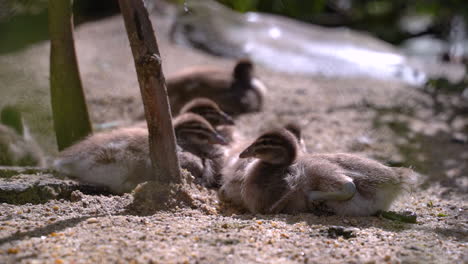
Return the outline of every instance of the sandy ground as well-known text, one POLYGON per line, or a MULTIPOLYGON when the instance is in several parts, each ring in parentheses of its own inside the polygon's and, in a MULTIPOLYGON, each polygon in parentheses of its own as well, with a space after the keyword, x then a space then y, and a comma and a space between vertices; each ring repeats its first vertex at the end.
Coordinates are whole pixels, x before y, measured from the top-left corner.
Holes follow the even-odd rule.
MULTIPOLYGON (((408 224, 375 217, 354 217, 316 216, 311 214, 289 215, 256 215, 236 213, 217 203, 213 192, 198 190, 199 202, 197 206, 144 214, 134 211, 133 196, 88 196, 77 193, 72 201, 60 200, 37 205, 0 205, 0 263, 96 263, 100 262, 143 263, 427 263, 468 263, 468 206, 467 199, 468 151, 466 145, 453 143, 448 128, 431 114, 429 100, 415 89, 399 83, 365 79, 330 79, 314 76, 283 75, 258 66, 257 74, 267 85, 269 89, 264 112, 241 117, 237 123, 246 135, 253 136, 271 127, 295 120, 303 125, 305 140, 310 152, 351 152, 363 154, 389 164, 411 166, 423 174, 421 186, 397 202, 392 209, 398 211, 409 210, 418 214, 418 224, 408 224), (328 233, 336 224, 352 232, 352 237, 333 236, 328 233)), ((79 26, 76 32, 76 43, 82 77, 93 123, 97 124, 116 121, 130 122, 140 115, 142 108, 130 49, 121 16, 79 26)), ((9 69, 1 72, 6 89, 0 89, 0 96, 23 106, 32 131, 51 156, 55 155, 48 94, 48 43, 42 43, 20 52, 0 58, 0 64, 12 64, 9 69)), ((169 76, 184 67, 201 64, 230 69, 234 62, 170 44, 167 38, 168 22, 152 15, 162 55, 164 72, 169 76)))

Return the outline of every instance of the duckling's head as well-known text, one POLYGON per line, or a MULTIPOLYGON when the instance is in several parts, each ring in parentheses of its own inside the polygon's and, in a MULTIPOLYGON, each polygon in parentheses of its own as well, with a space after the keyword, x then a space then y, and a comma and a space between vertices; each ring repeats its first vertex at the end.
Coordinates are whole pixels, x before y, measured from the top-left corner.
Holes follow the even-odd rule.
POLYGON ((185 113, 175 118, 173 123, 175 134, 177 138, 177 141, 181 147, 192 146, 198 146, 201 148, 214 144, 227 145, 226 139, 217 132, 215 130, 208 121, 199 115, 191 113, 185 113))
POLYGON ((296 160, 298 152, 298 142, 296 138, 292 133, 285 129, 279 129, 266 133, 261 136, 241 153, 239 156, 241 158, 247 158, 251 157, 259 159, 266 163, 274 165, 290 165, 296 160))
POLYGON ((242 59, 237 62, 237 63, 234 68, 233 75, 234 79, 240 81, 250 82, 253 76, 254 65, 253 64, 249 59, 242 59))
POLYGON ((213 101, 207 98, 196 98, 185 104, 180 111, 180 114, 189 113, 193 113, 199 115, 207 120, 214 127, 222 125, 234 125, 234 122, 231 116, 222 111, 217 104, 213 101))

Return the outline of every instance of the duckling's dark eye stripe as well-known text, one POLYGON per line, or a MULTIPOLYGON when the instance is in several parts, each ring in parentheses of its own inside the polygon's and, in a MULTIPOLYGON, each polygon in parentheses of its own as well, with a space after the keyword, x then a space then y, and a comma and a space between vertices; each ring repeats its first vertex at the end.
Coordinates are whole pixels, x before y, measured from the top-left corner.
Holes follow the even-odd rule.
POLYGON ((282 146, 276 145, 261 145, 256 147, 257 149, 257 151, 261 151, 265 150, 270 151, 273 149, 278 149, 282 150, 283 148, 282 146))
POLYGON ((276 145, 281 144, 281 141, 278 140, 273 138, 264 138, 260 139, 257 143, 263 145, 276 145))
POLYGON ((266 139, 262 140, 257 143, 260 145, 273 145, 274 143, 274 141, 266 139))
POLYGON ((190 124, 192 125, 186 124, 188 125, 181 126, 181 128, 185 128, 196 129, 205 129, 204 127, 197 124, 190 124))
POLYGON ((207 117, 218 117, 222 115, 218 112, 212 111, 199 111, 198 113, 202 116, 206 118, 207 117))
POLYGON ((200 108, 196 108, 192 109, 193 112, 206 113, 216 113, 221 112, 217 110, 217 109, 205 107, 198 107, 200 108))
POLYGON ((214 131, 210 129, 202 126, 198 126, 194 125, 196 126, 185 126, 180 128, 183 129, 197 130, 201 130, 205 131, 213 133, 212 132, 214 131))
POLYGON ((209 127, 202 125, 204 124, 197 123, 193 122, 195 123, 187 123, 180 127, 187 128, 196 129, 211 130, 209 127))
POLYGON ((261 137, 260 140, 264 139, 273 140, 278 140, 278 136, 274 135, 265 135, 261 137))
POLYGON ((207 114, 218 115, 220 114, 220 111, 217 111, 213 109, 207 109, 204 111, 203 112, 207 114))
POLYGON ((187 133, 198 134, 202 134, 208 137, 212 135, 214 132, 209 130, 194 128, 185 128, 180 130, 183 131, 187 133))

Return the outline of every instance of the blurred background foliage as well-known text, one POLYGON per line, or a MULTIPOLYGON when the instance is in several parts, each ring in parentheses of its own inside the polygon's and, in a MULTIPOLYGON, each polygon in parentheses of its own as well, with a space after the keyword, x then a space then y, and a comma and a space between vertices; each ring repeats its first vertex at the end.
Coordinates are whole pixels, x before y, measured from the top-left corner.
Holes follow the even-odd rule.
POLYGON ((254 11, 272 13, 281 15, 311 23, 330 27, 345 26, 355 29, 369 32, 378 37, 393 44, 398 44, 410 37, 431 33, 441 38, 447 38, 449 34, 451 21, 454 17, 459 16, 466 18, 468 14, 468 3, 464 0, 417 0, 413 1, 401 0, 319 0, 312 1, 294 0, 217 0, 220 2, 240 12, 254 11))
MULTIPOLYGON (((28 45, 36 42, 48 39, 48 0, 0 0, 0 54, 11 52, 22 49, 28 45)), ((85 22, 94 20, 114 14, 119 13, 118 1, 112 0, 101 0, 97 1, 89 0, 74 1, 73 10, 75 24, 80 24, 85 22)))
MULTIPOLYGON (((398 44, 411 37, 427 34, 431 34, 441 39, 450 38, 452 21, 456 17, 462 17, 464 21, 468 15, 468 3, 464 0, 336 0, 216 0, 240 12, 256 11, 277 14, 307 22, 330 27, 338 27, 345 26, 350 28, 368 32, 384 40, 394 44, 398 44)), ((47 39, 47 0, 0 0, 0 36, 8 36, 0 41, 0 54, 21 48, 30 43, 47 39)), ((75 23, 78 24, 97 19, 117 13, 119 9, 117 1, 111 0, 80 0, 74 2, 75 23)), ((184 0, 166 0, 183 5, 184 0)))

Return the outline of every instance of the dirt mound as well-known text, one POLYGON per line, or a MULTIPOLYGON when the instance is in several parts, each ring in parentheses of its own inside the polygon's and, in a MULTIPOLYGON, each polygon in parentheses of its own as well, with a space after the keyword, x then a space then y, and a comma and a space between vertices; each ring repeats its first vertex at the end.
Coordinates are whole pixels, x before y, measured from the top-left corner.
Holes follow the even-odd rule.
POLYGON ((134 190, 133 194, 134 198, 133 202, 129 205, 128 209, 137 214, 142 215, 151 215, 159 211, 175 211, 184 208, 198 209, 209 214, 217 214, 217 210, 216 207, 218 203, 213 192, 191 182, 193 178, 187 171, 183 170, 182 173, 183 181, 179 184, 156 182, 158 181, 151 181, 141 184, 134 190))

